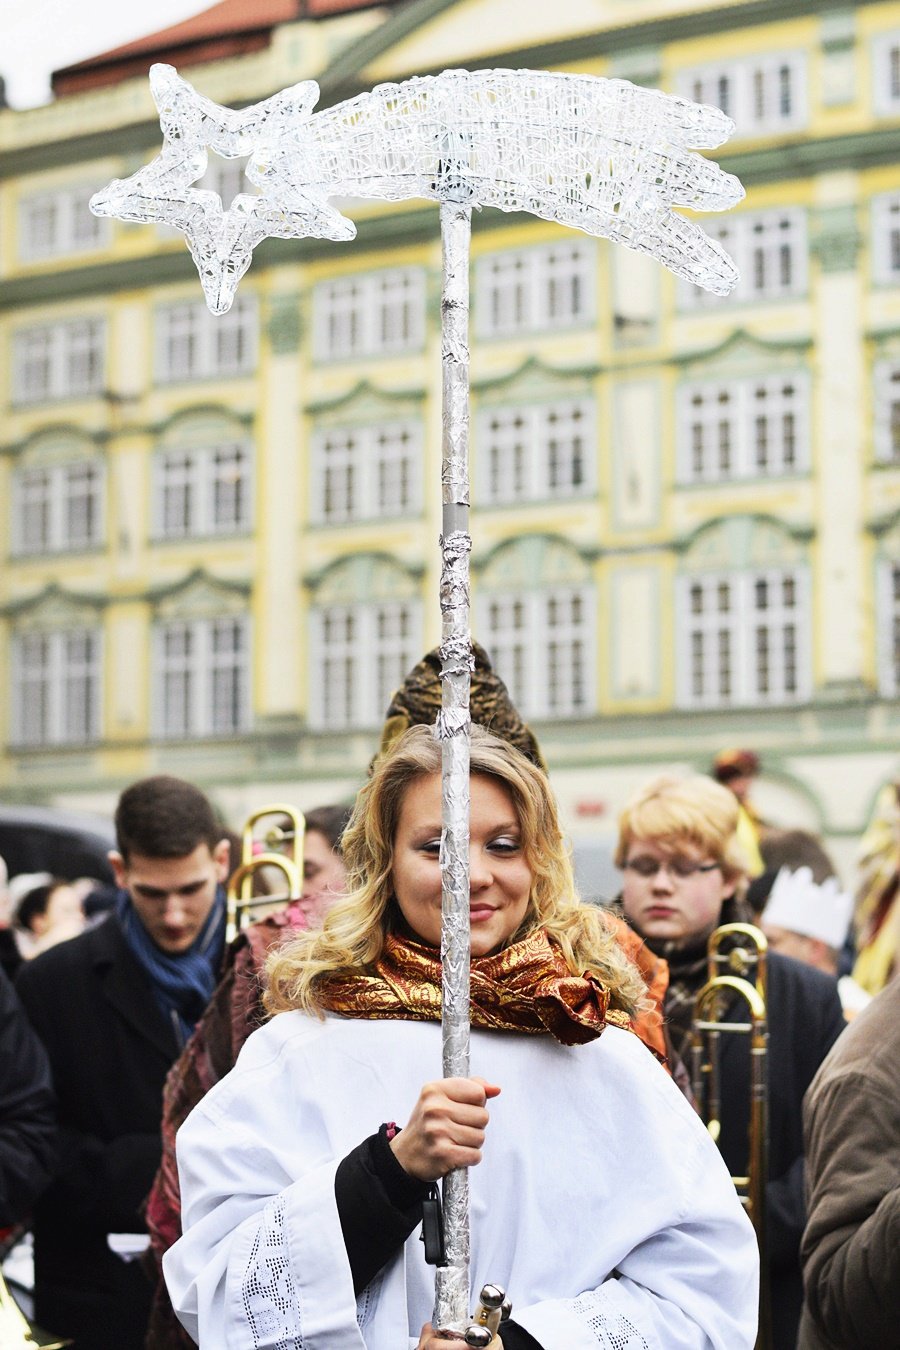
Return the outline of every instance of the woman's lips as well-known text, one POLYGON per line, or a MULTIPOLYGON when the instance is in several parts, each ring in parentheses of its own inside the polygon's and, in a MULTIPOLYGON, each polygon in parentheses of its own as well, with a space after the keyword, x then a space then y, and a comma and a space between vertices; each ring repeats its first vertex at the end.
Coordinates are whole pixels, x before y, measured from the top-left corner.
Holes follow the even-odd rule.
POLYGON ((494 908, 487 906, 470 906, 470 922, 476 922, 483 921, 491 917, 495 911, 494 908))

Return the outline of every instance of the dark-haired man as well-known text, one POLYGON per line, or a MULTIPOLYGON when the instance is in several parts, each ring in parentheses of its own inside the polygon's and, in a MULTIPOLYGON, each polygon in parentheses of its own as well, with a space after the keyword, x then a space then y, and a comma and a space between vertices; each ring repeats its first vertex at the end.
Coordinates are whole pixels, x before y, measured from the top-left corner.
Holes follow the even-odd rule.
POLYGON ((168 1071, 202 1012, 216 983, 223 950, 225 921, 223 883, 228 871, 228 841, 211 805, 199 789, 175 777, 157 776, 133 784, 121 796, 115 814, 117 849, 109 855, 120 888, 115 910, 101 925, 42 954, 23 969, 16 986, 49 1055, 59 1106, 62 1163, 35 1213, 35 1311, 38 1321, 55 1334, 73 1338, 76 1350, 141 1350, 149 1314, 151 1287, 138 1260, 126 1260, 146 1232, 140 1210, 159 1163, 162 1088, 168 1071))

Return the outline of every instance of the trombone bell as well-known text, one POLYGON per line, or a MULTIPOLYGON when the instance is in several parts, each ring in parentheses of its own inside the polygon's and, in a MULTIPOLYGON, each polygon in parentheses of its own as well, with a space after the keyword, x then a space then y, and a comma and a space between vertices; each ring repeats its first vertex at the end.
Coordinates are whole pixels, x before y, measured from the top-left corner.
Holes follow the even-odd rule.
POLYGON ((72 1343, 68 1340, 60 1340, 45 1336, 30 1325, 12 1295, 0 1271, 0 1345, 5 1350, 61 1350, 72 1343))
POLYGON ((252 921, 256 912, 272 905, 279 897, 252 895, 252 888, 254 875, 265 867, 274 867, 284 875, 288 899, 299 897, 303 888, 303 850, 305 823, 303 815, 292 806, 278 804, 258 809, 247 818, 242 830, 241 864, 230 876, 226 896, 226 942, 230 943, 244 927, 252 921), (260 834, 256 833, 259 822, 271 817, 276 819, 260 834), (261 845, 263 852, 256 852, 261 845))

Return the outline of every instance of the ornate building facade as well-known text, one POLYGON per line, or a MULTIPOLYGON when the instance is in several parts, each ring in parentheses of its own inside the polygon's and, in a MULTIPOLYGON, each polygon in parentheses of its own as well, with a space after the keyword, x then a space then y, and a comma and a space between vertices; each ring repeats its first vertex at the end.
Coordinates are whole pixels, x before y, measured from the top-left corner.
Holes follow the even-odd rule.
MULTIPOLYGON (((603 840, 627 791, 660 768, 704 768, 723 745, 752 746, 764 760, 758 805, 777 822, 821 830, 845 865, 882 782, 898 772, 900 657, 900 1, 798 0, 789 8, 767 0, 414 0, 400 7, 333 3, 235 4, 56 76, 56 100, 32 111, 0 110, 0 335, 3 423, 0 451, 0 795, 106 809, 126 781, 164 768, 204 783, 235 819, 273 794, 309 805, 353 792, 365 770, 391 690, 439 633, 440 241, 432 203, 340 203, 359 226, 355 243, 267 241, 226 317, 208 314, 182 238, 158 227, 96 220, 85 207, 92 191, 153 157, 161 139, 145 75, 150 59, 166 59, 218 103, 250 104, 301 78, 318 80, 322 107, 378 83, 453 66, 527 66, 626 78, 725 107, 738 131, 717 156, 748 188, 738 210, 702 221, 738 261, 742 282, 727 300, 707 296, 627 250, 528 218, 485 211, 474 221, 472 281, 473 626, 538 734, 575 840, 603 840)), ((241 163, 216 161, 204 181, 228 198, 241 188, 241 163)))

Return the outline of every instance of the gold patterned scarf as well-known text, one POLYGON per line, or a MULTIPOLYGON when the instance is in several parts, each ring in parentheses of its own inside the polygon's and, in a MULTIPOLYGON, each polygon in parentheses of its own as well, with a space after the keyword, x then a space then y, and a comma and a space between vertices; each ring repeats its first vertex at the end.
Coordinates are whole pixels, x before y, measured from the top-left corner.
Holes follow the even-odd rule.
MULTIPOLYGON (((601 1034, 607 1022, 627 1028, 632 1025, 627 1013, 609 1009, 608 993, 599 980, 589 974, 573 977, 562 955, 540 927, 500 952, 471 960, 471 1022, 474 1027, 536 1034, 549 1033, 566 1046, 588 1042, 601 1034)), ((370 973, 351 972, 329 976, 316 991, 321 1007, 350 1018, 441 1021, 441 960, 436 950, 399 933, 386 936, 383 952, 370 973)))

